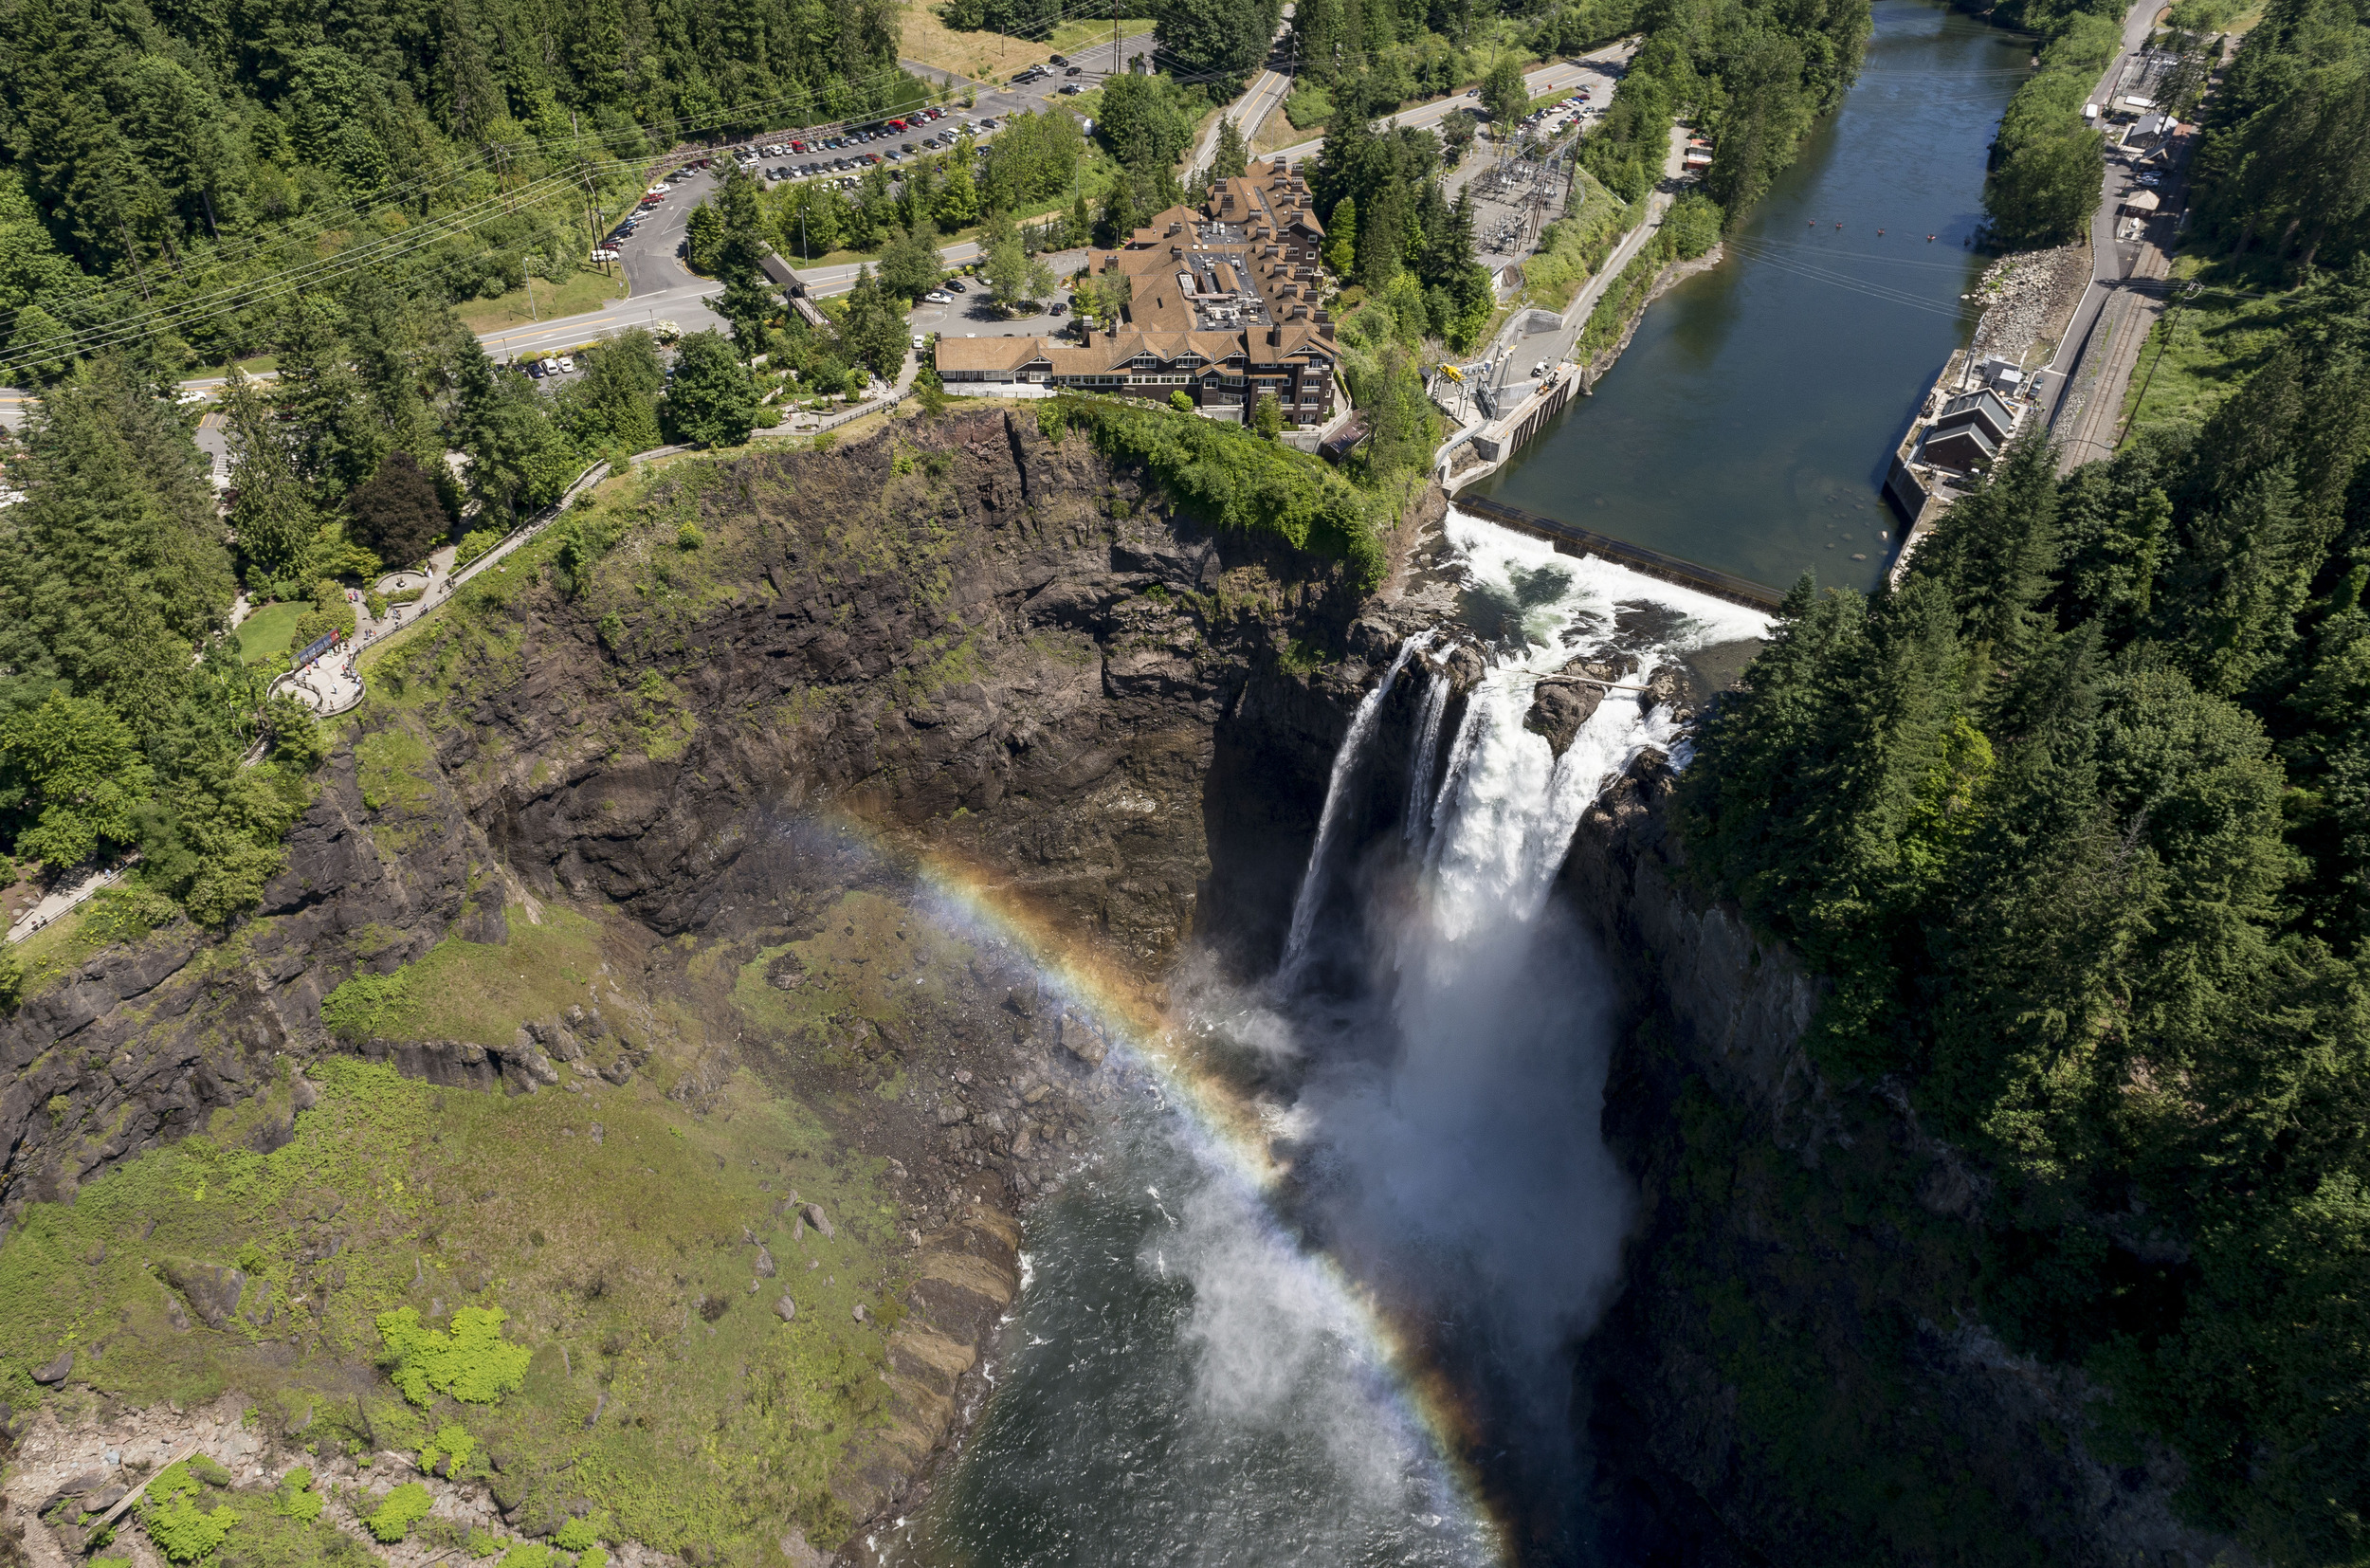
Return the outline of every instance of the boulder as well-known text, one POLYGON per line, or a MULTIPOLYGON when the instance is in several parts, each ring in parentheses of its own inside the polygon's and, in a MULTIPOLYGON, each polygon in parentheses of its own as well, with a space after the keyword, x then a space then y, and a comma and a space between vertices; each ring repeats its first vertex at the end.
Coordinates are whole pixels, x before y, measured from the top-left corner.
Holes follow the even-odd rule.
POLYGON ((234 1315, 246 1285, 246 1276, 235 1268, 169 1257, 159 1263, 159 1270, 167 1284, 186 1299, 198 1317, 211 1328, 223 1328, 234 1315))
POLYGON ((827 1239, 834 1238, 836 1230, 819 1203, 808 1203, 803 1207, 802 1213, 807 1223, 827 1239))
POLYGON ((774 1310, 785 1323, 794 1321, 796 1308, 793 1300, 786 1293, 775 1302, 774 1310))
POLYGON ((1604 702, 1602 687, 1561 681, 1541 683, 1536 689, 1533 702, 1523 718, 1524 728, 1546 738, 1555 757, 1561 758, 1581 727, 1604 702))
POLYGON ((1099 1067, 1105 1058, 1107 1048, 1103 1039, 1085 1021, 1066 1014, 1060 1022, 1059 1044, 1066 1051, 1090 1068, 1099 1067))
POLYGON ((73 1369, 76 1354, 72 1349, 68 1349, 51 1361, 31 1371, 30 1375, 35 1382, 45 1385, 54 1385, 64 1382, 73 1369))
POLYGON ((769 1249, 761 1244, 758 1248, 755 1269, 757 1277, 769 1279, 775 1277, 777 1270, 776 1265, 769 1249))

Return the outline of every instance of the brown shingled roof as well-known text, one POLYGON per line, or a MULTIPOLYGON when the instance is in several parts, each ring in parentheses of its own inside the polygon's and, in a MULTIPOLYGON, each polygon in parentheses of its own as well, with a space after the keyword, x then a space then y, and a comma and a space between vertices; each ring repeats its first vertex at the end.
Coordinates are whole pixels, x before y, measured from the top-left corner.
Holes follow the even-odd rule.
POLYGON ((936 366, 941 371, 1012 371, 1043 354, 1043 340, 1033 337, 939 337, 937 342, 936 366))

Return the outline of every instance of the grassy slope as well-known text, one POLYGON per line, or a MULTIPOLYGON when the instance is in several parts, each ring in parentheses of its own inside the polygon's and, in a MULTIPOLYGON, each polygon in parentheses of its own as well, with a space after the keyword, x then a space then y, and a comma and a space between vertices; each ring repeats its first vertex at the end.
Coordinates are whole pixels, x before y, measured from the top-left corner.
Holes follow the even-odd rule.
MULTIPOLYGON (((572 1487, 609 1508, 623 1535, 728 1546, 765 1518, 797 1517, 822 1535, 839 1523, 822 1486, 846 1442, 874 1409, 884 1322, 896 1321, 887 1254, 895 1218, 870 1165, 844 1158, 812 1113, 741 1069, 698 1110, 670 1096, 684 1070, 711 1071, 690 1042, 714 1034, 681 998, 652 1002, 622 994, 601 971, 630 949, 598 921, 547 906, 538 925, 514 906, 508 946, 447 941, 417 967, 429 1006, 406 1033, 490 1041, 570 1000, 593 1003, 658 1055, 623 1089, 592 1078, 524 1099, 438 1088, 338 1056, 315 1067, 320 1103, 296 1117, 294 1141, 267 1155, 251 1152, 255 1131, 288 1115, 294 1084, 214 1119, 207 1133, 145 1156, 85 1187, 73 1206, 35 1206, 0 1254, 0 1389, 22 1410, 36 1394, 24 1370, 74 1346, 81 1381, 132 1404, 203 1399, 235 1386, 304 1432, 317 1452, 411 1449, 446 1420, 461 1420, 521 1476, 573 1467, 572 1487), (429 1316, 465 1304, 501 1304, 536 1358, 524 1391, 490 1407, 411 1411, 381 1381, 357 1394, 354 1372, 378 1353, 374 1314, 406 1304, 429 1316), (266 1286, 271 1322, 177 1331, 155 1269, 170 1258, 240 1267, 266 1286), (835 1217, 838 1238, 793 1243, 772 1209, 791 1187, 835 1217), (783 1273, 757 1288, 742 1226, 770 1240, 783 1273), (770 1308, 786 1285, 801 1310, 788 1326, 770 1308), (589 1433, 583 1423, 606 1395, 603 1421, 589 1433)), ((722 985, 749 994, 741 967, 713 957, 722 985)), ((876 899, 847 922, 871 934, 884 916, 876 899)), ((848 991, 820 954, 818 995, 848 991)))
MULTIPOLYGON (((2261 365, 2279 341, 2290 310, 2288 297, 2248 298, 2235 293, 2203 292, 2191 299, 2177 299, 2151 331, 2125 393, 2122 427, 2127 429, 2167 422, 2200 422, 2261 365)), ((2174 267, 2175 282, 2214 281, 2195 259, 2181 258, 2174 267)))
POLYGON ((473 333, 484 333, 549 321, 594 310, 628 294, 622 273, 614 277, 590 270, 578 270, 558 285, 539 282, 533 283, 531 302, 527 287, 454 308, 456 317, 473 333))
MULTIPOLYGON (((1057 52, 1072 56, 1091 49, 1099 42, 1103 46, 1103 63, 1107 63, 1111 34, 1111 21, 1066 21, 1057 25, 1049 36, 1036 40, 1000 37, 997 33, 959 31, 947 27, 929 0, 909 0, 903 11, 900 56, 977 81, 1008 81, 1012 74, 1057 52)), ((1145 23, 1122 21, 1120 27, 1124 37, 1142 30, 1145 23)), ((1123 9, 1149 9, 1144 5, 1123 9)))
MULTIPOLYGON (((80 1352, 74 1381, 133 1405, 239 1392, 320 1453, 407 1450, 456 1419, 501 1456, 505 1483, 544 1475, 553 1495, 590 1497, 622 1536, 753 1565, 784 1519, 835 1541, 848 1523, 823 1486, 850 1440, 878 1421, 884 1337, 900 1318, 900 1218, 879 1163, 834 1140, 825 1119, 902 1092, 900 1059, 876 1048, 939 1006, 974 955, 882 894, 848 892, 805 921, 728 945, 665 942, 602 910, 512 904, 506 946, 448 939, 404 972, 414 1005, 389 1033, 494 1044, 573 1003, 594 1006, 651 1059, 621 1088, 562 1067, 563 1086, 525 1098, 438 1088, 341 1055, 315 1067, 319 1103, 294 1116, 294 1140, 265 1155, 258 1131, 288 1121, 296 1090, 282 1062, 270 1092, 88 1184, 72 1206, 36 1206, 0 1247, 0 1396, 23 1411, 44 1398, 27 1373, 69 1346, 80 1352), (524 1389, 489 1407, 410 1409, 376 1371, 375 1314, 407 1304, 431 1319, 464 1304, 499 1304, 534 1359, 524 1389), (156 1267, 170 1258, 243 1268, 267 1286, 271 1322, 176 1328, 156 1267), (835 1218, 836 1240, 793 1242, 772 1208, 791 1187, 835 1218), (781 1276, 757 1282, 742 1226, 769 1240, 781 1276), (806 977, 789 992, 765 977, 786 957, 806 977), (798 1306, 789 1326, 772 1309, 786 1286, 798 1306)), ((403 808, 430 799, 431 734, 521 660, 513 597, 559 543, 553 533, 471 584, 436 616, 369 652, 374 696, 353 721, 358 778, 382 850, 403 852, 403 808)), ((682 645, 712 607, 735 594, 740 522, 716 522, 702 550, 674 549, 674 531, 720 464, 678 465, 655 501, 645 478, 604 486, 602 512, 644 524, 603 561, 594 601, 628 610, 636 640, 682 645)), ((655 669, 629 693, 609 738, 618 748, 661 757, 681 751, 692 722, 666 677, 655 669)), ((850 561, 892 548, 851 518, 833 544, 850 561)), ((944 480, 916 470, 889 482, 902 507, 944 480)), ((921 680, 959 679, 968 649, 955 646, 921 680)), ((944 576, 919 572, 920 592, 944 592, 944 576)))

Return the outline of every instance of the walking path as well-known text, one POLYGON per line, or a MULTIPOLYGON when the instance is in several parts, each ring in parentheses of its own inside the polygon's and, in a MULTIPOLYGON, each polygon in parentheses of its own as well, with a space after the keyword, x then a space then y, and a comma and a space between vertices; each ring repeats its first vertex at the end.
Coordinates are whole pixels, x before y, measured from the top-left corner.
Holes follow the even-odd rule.
POLYGON ((8 930, 6 939, 11 943, 22 941, 74 908, 120 877, 140 857, 136 850, 114 865, 92 872, 73 884, 60 887, 43 897, 22 913, 8 930))

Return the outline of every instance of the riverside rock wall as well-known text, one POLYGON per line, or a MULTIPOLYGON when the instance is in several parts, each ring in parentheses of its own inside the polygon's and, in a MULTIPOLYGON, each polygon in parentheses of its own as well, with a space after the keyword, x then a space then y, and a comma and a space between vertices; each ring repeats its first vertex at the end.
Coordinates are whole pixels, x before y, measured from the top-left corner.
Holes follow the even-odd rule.
POLYGON ((1617 1050, 1607 1095, 1606 1130, 1640 1185, 1642 1203, 1623 1293, 1584 1351, 1576 1394, 1597 1464, 1600 1511, 1622 1556, 1708 1566, 1848 1561, 2085 1564, 2085 1568, 2189 1568, 2251 1560, 2226 1540, 2185 1526, 2171 1506, 2180 1465, 2155 1444, 2108 1436, 2099 1392, 2077 1369, 2010 1352, 1984 1327, 1972 1305, 1987 1183, 1980 1167, 1922 1129, 1904 1085, 1888 1079, 1839 1085, 1818 1067, 1804 1041, 1820 992, 1788 948, 1753 935, 1737 912, 1686 891, 1670 826, 1674 775, 1650 753, 1584 816, 1560 883, 1614 957, 1634 1025, 1617 1050))

